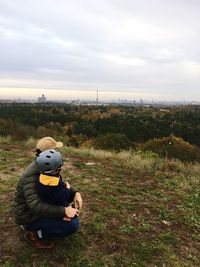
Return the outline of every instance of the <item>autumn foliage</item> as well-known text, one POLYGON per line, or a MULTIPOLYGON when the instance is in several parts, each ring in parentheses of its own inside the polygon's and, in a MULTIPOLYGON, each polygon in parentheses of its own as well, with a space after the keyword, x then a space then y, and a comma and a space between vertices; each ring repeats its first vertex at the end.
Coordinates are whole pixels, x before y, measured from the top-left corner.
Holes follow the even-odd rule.
POLYGON ((182 161, 189 161, 191 162, 200 161, 200 149, 196 146, 192 145, 185 141, 181 138, 176 137, 172 135, 172 136, 160 138, 160 139, 157 138, 150 140, 143 144, 138 147, 140 149, 144 151, 150 151, 154 152, 163 157, 172 158, 178 159, 182 161))

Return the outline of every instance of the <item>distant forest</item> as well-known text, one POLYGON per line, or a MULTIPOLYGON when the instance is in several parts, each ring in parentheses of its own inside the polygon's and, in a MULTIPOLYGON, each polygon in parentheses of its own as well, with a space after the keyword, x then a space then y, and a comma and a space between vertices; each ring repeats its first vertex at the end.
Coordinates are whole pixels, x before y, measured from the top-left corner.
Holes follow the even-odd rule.
POLYGON ((165 108, 146 107, 106 106, 97 106, 58 104, 10 104, 2 103, 0 106, 0 136, 10 136, 15 140, 25 140, 30 137, 39 138, 45 136, 49 136, 60 137, 66 144, 78 147, 81 146, 90 146, 91 144, 95 147, 112 149, 125 149, 133 147, 155 138, 160 138, 167 137, 172 135, 181 138, 189 143, 200 147, 200 106, 184 106, 165 108))

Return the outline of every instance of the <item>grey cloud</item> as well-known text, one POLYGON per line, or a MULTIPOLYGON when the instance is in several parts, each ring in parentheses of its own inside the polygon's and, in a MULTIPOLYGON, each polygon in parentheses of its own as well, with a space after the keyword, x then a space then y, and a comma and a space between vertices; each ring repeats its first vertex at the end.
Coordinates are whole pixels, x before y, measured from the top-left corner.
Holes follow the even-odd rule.
POLYGON ((147 91, 155 90, 160 93, 169 92, 173 94, 174 90, 184 94, 190 88, 195 95, 200 83, 198 79, 200 73, 199 30, 199 19, 200 3, 196 1, 164 1, 154 0, 150 1, 142 0, 140 2, 131 0, 119 1, 121 0, 97 1, 88 0, 66 1, 62 0, 58 2, 51 0, 36 1, 24 0, 0 0, 0 78, 21 79, 30 80, 30 87, 33 80, 49 81, 54 80, 77 84, 77 90, 83 84, 88 87, 97 86, 111 90, 132 90, 136 88, 142 88, 147 91))

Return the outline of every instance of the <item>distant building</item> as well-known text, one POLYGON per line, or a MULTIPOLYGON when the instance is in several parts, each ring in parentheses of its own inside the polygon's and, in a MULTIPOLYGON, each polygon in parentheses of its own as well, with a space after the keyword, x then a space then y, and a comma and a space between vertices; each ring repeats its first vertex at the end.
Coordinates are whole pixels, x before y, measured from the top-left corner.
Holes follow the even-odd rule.
POLYGON ((80 105, 81 103, 82 102, 78 99, 76 100, 72 100, 71 104, 74 105, 80 105))
POLYGON ((45 98, 44 94, 41 95, 43 96, 38 98, 38 102, 42 103, 45 102, 46 102, 46 96, 45 98))

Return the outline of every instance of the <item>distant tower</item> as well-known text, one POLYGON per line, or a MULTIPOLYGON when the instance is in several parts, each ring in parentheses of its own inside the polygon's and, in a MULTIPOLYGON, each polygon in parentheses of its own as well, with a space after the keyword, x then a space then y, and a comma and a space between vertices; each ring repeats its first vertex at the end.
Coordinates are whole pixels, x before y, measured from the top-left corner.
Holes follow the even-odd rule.
POLYGON ((45 102, 46 102, 46 98, 44 94, 41 95, 43 96, 38 98, 38 102, 42 103, 45 102))
POLYGON ((97 106, 99 103, 99 95, 98 94, 99 92, 97 87, 96 96, 96 100, 97 106))

